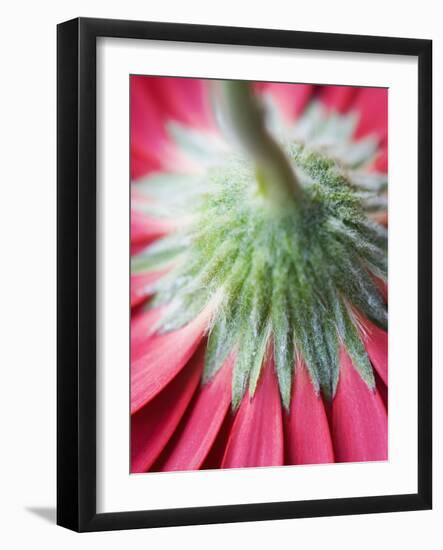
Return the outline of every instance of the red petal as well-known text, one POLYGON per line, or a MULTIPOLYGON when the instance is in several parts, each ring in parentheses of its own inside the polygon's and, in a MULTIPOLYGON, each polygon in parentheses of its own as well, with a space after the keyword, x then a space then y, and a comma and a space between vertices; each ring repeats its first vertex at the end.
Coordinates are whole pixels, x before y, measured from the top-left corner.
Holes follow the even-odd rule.
POLYGON ((386 385, 388 384, 388 333, 379 328, 369 321, 365 319, 364 324, 364 328, 363 335, 365 346, 371 362, 386 385))
POLYGON ((130 250, 131 257, 132 256, 137 255, 143 251, 149 243, 137 243, 135 244, 131 243, 130 250))
POLYGON ((388 171, 388 154, 387 141, 385 140, 382 144, 380 151, 375 161, 373 168, 375 170, 383 173, 387 173, 388 171))
POLYGON ((283 465, 284 461, 284 449, 281 404, 272 356, 264 366, 259 383, 253 398, 246 394, 237 413, 229 438, 222 463, 222 468, 235 468, 283 465))
POLYGON ((133 76, 130 81, 131 127, 131 172, 132 178, 136 178, 154 170, 162 169, 165 165, 165 161, 170 158, 174 151, 168 140, 165 130, 165 113, 161 111, 160 107, 150 88, 146 84, 145 77, 133 76))
POLYGON ((143 84, 150 87, 164 116, 168 120, 173 119, 186 124, 203 128, 210 128, 214 124, 209 97, 208 82, 202 79, 190 78, 158 77, 144 77, 143 84))
POLYGON ((360 118, 356 133, 356 137, 361 137, 372 134, 376 134, 382 141, 387 139, 388 103, 388 97, 387 90, 383 88, 360 88, 358 93, 350 109, 359 111, 360 118))
POLYGON ((163 270, 154 272, 131 275, 130 291, 131 297, 131 307, 138 305, 146 300, 150 296, 152 295, 152 285, 162 277, 168 270, 163 270))
POLYGON ((174 224, 169 221, 152 218, 137 210, 133 209, 131 211, 131 244, 140 244, 142 243, 147 245, 157 239, 164 236, 174 229, 174 224))
POLYGON ((231 408, 226 416, 210 450, 205 460, 201 466, 201 469, 211 470, 216 469, 220 469, 224 454, 232 427, 234 419, 231 408))
POLYGON ((387 431, 387 414, 380 395, 377 391, 371 391, 354 368, 346 351, 342 350, 340 376, 337 391, 332 406, 332 431, 336 462, 343 462, 381 461, 387 459, 388 436, 387 431))
POLYGON ((334 462, 334 456, 333 449, 328 421, 321 396, 316 393, 304 364, 298 362, 293 388, 290 412, 285 417, 286 447, 286 464, 320 464, 334 462))
POLYGON ((166 309, 163 307, 158 307, 132 315, 131 320, 131 361, 133 362, 146 352, 146 347, 150 338, 155 330, 158 322, 166 309))
POLYGON ((359 88, 350 86, 321 86, 319 93, 319 98, 324 105, 333 111, 337 111, 342 113, 348 110, 351 104, 354 99, 359 88))
POLYGON ((274 83, 259 82, 256 87, 262 92, 271 94, 271 95, 281 109, 286 118, 290 120, 294 119, 303 111, 313 92, 315 86, 304 84, 274 83))
POLYGON ((186 423, 174 442, 173 448, 161 466, 161 470, 165 471, 180 470, 192 470, 200 468, 209 452, 220 429, 230 405, 231 399, 231 382, 233 357, 231 356, 212 380, 204 385, 199 391, 186 419, 186 423))
POLYGON ((136 179, 140 178, 147 174, 158 171, 163 169, 162 163, 160 158, 146 154, 143 150, 144 149, 138 150, 136 148, 134 144, 131 148, 131 158, 130 162, 131 178, 136 179))
POLYGON ((166 169, 176 169, 185 167, 189 164, 171 141, 166 130, 167 123, 172 120, 206 129, 213 129, 214 125, 206 81, 198 79, 140 76, 132 76, 131 81, 131 177, 136 179, 150 172, 166 169))
POLYGON ((188 365, 182 371, 158 396, 131 418, 131 473, 143 472, 149 469, 169 440, 181 419, 194 393, 200 379, 204 364, 204 349, 200 349, 194 356, 188 365))
POLYGON ((203 312, 193 321, 184 327, 174 332, 154 335, 149 339, 146 352, 131 363, 131 413, 135 413, 162 390, 178 373, 185 365, 197 348, 203 336, 207 322, 207 313, 203 312))
POLYGON ((377 391, 378 391, 380 395, 386 410, 387 412, 388 410, 388 390, 387 386, 383 381, 376 370, 374 370, 375 379, 376 383, 377 391))

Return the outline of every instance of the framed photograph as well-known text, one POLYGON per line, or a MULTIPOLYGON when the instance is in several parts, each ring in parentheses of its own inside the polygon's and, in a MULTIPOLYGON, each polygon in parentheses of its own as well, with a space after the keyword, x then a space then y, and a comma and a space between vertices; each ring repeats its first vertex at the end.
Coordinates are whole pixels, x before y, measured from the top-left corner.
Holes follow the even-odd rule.
POLYGON ((428 509, 432 507, 431 262, 431 175, 432 43, 427 40, 81 18, 58 25, 58 494, 57 523, 72 530, 91 531, 428 509))

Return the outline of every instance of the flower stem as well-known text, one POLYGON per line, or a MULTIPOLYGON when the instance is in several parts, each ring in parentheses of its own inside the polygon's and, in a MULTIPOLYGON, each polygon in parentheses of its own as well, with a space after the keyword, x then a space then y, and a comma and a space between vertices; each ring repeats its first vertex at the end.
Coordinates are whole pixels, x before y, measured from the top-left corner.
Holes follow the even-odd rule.
POLYGON ((259 190, 263 195, 279 205, 286 205, 288 200, 292 201, 300 198, 302 190, 290 162, 282 148, 266 128, 264 110, 257 100, 249 84, 242 81, 221 81, 218 83, 220 104, 224 116, 231 130, 245 152, 254 162, 259 190))

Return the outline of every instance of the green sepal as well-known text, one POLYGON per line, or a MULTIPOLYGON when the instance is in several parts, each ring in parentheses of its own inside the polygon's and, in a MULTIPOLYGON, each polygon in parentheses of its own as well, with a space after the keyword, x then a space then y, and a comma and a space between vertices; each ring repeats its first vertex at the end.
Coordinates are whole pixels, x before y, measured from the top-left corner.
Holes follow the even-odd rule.
POLYGON ((241 334, 238 354, 233 376, 232 405, 234 410, 238 407, 249 381, 249 389, 251 398, 254 394, 261 370, 270 335, 270 323, 268 322, 270 286, 271 280, 266 260, 258 249, 251 260, 252 264, 246 282, 243 286, 236 305, 237 324, 240 328, 241 334))
POLYGON ((186 249, 189 239, 181 235, 173 235, 159 240, 147 247, 139 253, 131 258, 131 274, 143 273, 159 269, 174 260, 186 249))
POLYGON ((220 368, 230 352, 232 352, 238 342, 240 333, 244 331, 244 327, 248 325, 248 319, 245 320, 242 315, 242 310, 239 306, 239 298, 242 294, 242 290, 250 268, 249 259, 239 255, 231 265, 228 261, 224 261, 223 270, 227 269, 226 277, 223 288, 223 299, 219 307, 216 319, 210 331, 209 336, 205 359, 205 365, 203 377, 204 382, 210 380, 220 368))
POLYGON ((362 203, 364 208, 366 212, 370 213, 383 212, 387 211, 388 205, 388 200, 386 195, 377 195, 373 196, 363 198, 362 203))
POLYGON ((233 350, 235 342, 230 331, 225 317, 221 316, 213 325, 209 333, 207 345, 205 353, 205 363, 202 378, 202 384, 206 383, 212 379, 222 366, 230 354, 233 350))
POLYGON ((355 186, 357 190, 360 189, 374 192, 378 193, 385 192, 387 188, 388 180, 387 174, 378 172, 351 171, 347 171, 347 175, 351 183, 355 186))
POLYGON ((376 139, 372 137, 368 137, 359 141, 352 145, 348 144, 342 147, 342 154, 339 154, 341 161, 347 166, 354 168, 358 168, 374 158, 378 148, 378 143, 376 139))
POLYGON ((338 377, 338 364, 337 341, 335 333, 335 327, 329 324, 327 320, 322 320, 315 312, 310 336, 312 353, 311 357, 307 360, 309 372, 312 363, 316 370, 318 377, 320 387, 325 397, 330 400, 334 395, 338 377))
POLYGON ((387 312, 387 308, 379 289, 366 269, 354 262, 347 265, 348 273, 352 273, 353 277, 348 280, 349 285, 343 284, 340 289, 349 299, 367 318, 386 331, 388 322, 387 312))
POLYGON ((292 383, 292 379, 295 366, 295 357, 294 338, 293 331, 291 327, 290 310, 288 300, 281 284, 275 281, 274 291, 272 297, 272 329, 274 348, 274 360, 282 402, 285 408, 289 410, 291 398, 292 383))
POLYGON ((358 331, 348 313, 344 313, 344 320, 345 324, 344 343, 346 348, 352 360, 353 365, 359 374, 360 376, 371 390, 375 390, 375 381, 373 368, 366 352, 366 350, 358 331))
POLYGON ((159 324, 159 328, 160 332, 168 332, 177 330, 183 327, 189 323, 199 315, 207 304, 207 299, 205 295, 198 294, 185 295, 172 302, 167 314, 164 316, 159 324))
POLYGON ((250 370, 249 381, 249 393, 252 398, 255 393, 262 369, 266 360, 269 344, 270 346, 271 324, 268 323, 256 341, 256 348, 250 370))
POLYGON ((186 127, 176 122, 169 122, 167 125, 167 131, 173 142, 177 145, 178 149, 203 164, 211 164, 217 160, 221 153, 220 144, 216 144, 215 138, 193 128, 186 127))
POLYGON ((162 201, 153 202, 147 202, 136 199, 132 199, 132 210, 139 212, 154 220, 169 222, 176 222, 181 219, 185 220, 188 208, 188 205, 182 201, 175 203, 166 204, 162 201))
POLYGON ((293 131, 293 138, 296 144, 308 144, 311 150, 330 158, 341 167, 352 169, 364 166, 374 160, 378 149, 378 141, 375 137, 371 136, 355 141, 353 135, 358 122, 359 115, 355 112, 344 115, 336 113, 327 114, 325 107, 319 102, 311 102, 310 104, 296 124, 293 131))
POLYGON ((256 347, 256 339, 250 330, 246 330, 244 334, 240 337, 236 359, 233 371, 232 390, 232 410, 236 411, 241 402, 246 390, 249 376, 253 361, 254 352, 256 347))
POLYGON ((187 198, 200 195, 204 186, 204 179, 199 175, 175 173, 155 173, 137 181, 132 184, 137 191, 143 195, 160 201, 167 204, 181 200, 185 197, 187 198))

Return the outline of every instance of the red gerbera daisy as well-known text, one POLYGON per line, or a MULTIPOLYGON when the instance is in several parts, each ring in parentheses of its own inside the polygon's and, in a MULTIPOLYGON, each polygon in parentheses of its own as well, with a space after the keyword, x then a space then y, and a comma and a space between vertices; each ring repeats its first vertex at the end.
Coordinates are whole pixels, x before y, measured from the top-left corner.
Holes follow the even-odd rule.
POLYGON ((131 472, 139 472, 383 460, 387 459, 387 239, 386 228, 387 146, 387 93, 384 89, 261 83, 211 82, 201 80, 135 76, 131 78, 131 266, 131 472))

